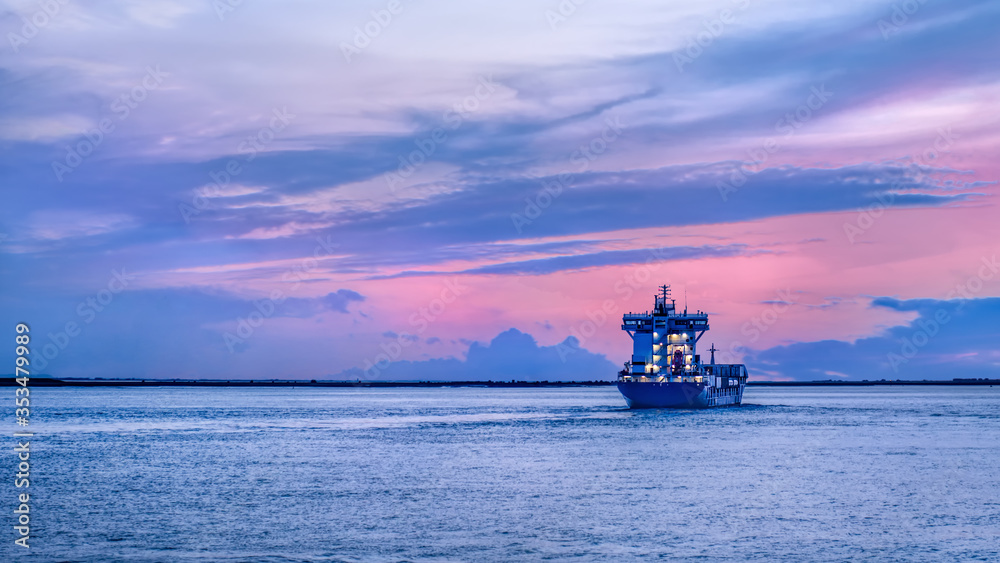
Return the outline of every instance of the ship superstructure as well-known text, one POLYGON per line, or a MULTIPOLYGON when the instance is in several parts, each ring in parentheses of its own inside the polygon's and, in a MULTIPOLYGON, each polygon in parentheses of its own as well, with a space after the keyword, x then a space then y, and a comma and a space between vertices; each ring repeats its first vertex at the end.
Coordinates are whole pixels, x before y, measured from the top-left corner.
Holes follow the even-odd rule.
POLYGON ((619 373, 618 387, 631 408, 700 408, 740 404, 748 373, 743 364, 715 364, 714 346, 710 349, 711 357, 709 363, 703 363, 697 351, 698 342, 709 328, 707 313, 700 311, 689 313, 686 307, 683 312, 677 311, 675 300, 670 298, 670 285, 663 285, 655 298, 653 310, 643 313, 626 313, 623 317, 622 330, 628 333, 633 341, 633 351, 631 359, 619 373))

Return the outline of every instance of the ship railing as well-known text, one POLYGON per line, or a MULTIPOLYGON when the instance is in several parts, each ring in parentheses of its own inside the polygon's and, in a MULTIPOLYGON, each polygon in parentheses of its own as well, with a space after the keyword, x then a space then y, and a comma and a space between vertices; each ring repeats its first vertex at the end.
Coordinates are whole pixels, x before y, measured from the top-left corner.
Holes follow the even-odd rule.
POLYGON ((710 376, 698 374, 691 374, 679 375, 650 373, 632 374, 623 374, 619 373, 619 378, 621 381, 632 382, 673 383, 707 383, 710 376))
POLYGON ((675 373, 670 370, 652 371, 634 371, 622 370, 618 372, 619 379, 627 381, 654 382, 688 382, 701 383, 710 381, 714 378, 739 380, 745 383, 749 375, 744 364, 702 364, 694 365, 692 370, 685 370, 679 373, 675 373))
POLYGON ((744 364, 708 364, 704 366, 706 374, 724 377, 738 378, 747 377, 747 372, 744 364))

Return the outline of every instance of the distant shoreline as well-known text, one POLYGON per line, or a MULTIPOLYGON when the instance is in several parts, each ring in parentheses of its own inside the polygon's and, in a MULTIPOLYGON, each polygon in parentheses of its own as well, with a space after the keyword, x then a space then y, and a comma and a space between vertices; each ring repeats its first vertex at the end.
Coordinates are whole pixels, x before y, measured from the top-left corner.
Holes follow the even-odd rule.
MULTIPOLYGON (((166 380, 154 379, 60 379, 45 377, 31 377, 30 387, 335 387, 339 388, 358 387, 390 388, 395 387, 477 387, 518 388, 559 387, 594 387, 615 385, 613 381, 410 381, 276 380, 201 380, 179 379, 166 380)), ((747 386, 758 387, 883 386, 939 386, 1000 385, 1000 379, 954 379, 950 380, 906 380, 812 381, 750 381, 747 386)), ((0 386, 12 386, 17 385, 13 376, 0 377, 0 386)))

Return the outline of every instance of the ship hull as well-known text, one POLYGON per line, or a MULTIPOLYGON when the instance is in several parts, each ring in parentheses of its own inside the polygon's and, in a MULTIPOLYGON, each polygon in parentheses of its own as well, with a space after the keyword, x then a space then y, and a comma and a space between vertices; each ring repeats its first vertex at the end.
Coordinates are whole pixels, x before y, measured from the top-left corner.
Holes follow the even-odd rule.
POLYGON ((679 382, 651 382, 619 381, 617 386, 631 409, 654 408, 667 408, 696 409, 726 406, 736 406, 741 404, 744 384, 718 388, 699 383, 679 382))

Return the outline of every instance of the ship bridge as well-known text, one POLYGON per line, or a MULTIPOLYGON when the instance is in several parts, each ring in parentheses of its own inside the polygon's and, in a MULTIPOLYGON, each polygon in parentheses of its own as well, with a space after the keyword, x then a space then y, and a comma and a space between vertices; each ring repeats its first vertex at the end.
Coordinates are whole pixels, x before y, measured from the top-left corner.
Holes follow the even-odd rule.
POLYGON ((642 313, 627 313, 623 315, 622 330, 627 332, 633 340, 633 352, 631 361, 626 363, 626 374, 644 376, 657 381, 691 381, 700 383, 705 372, 696 349, 698 341, 709 328, 707 313, 700 311, 689 313, 686 307, 682 313, 677 310, 675 300, 671 298, 669 285, 663 285, 655 298, 653 310, 642 313))

